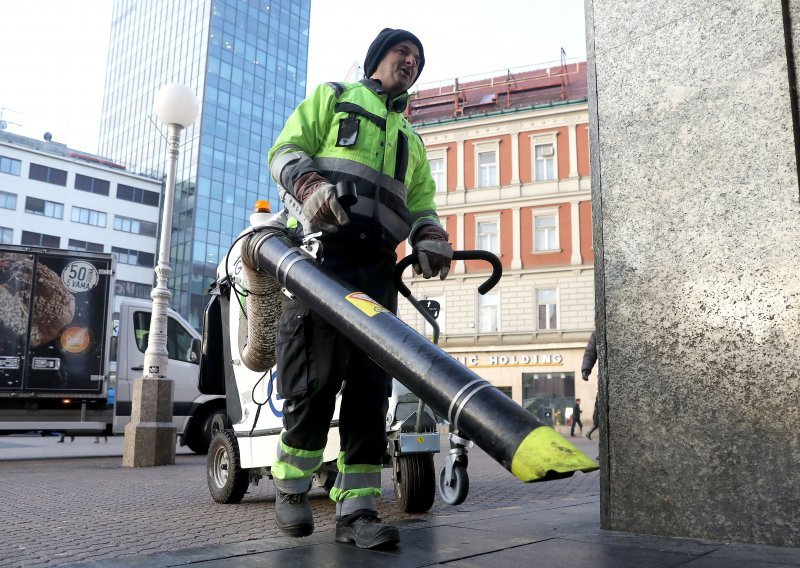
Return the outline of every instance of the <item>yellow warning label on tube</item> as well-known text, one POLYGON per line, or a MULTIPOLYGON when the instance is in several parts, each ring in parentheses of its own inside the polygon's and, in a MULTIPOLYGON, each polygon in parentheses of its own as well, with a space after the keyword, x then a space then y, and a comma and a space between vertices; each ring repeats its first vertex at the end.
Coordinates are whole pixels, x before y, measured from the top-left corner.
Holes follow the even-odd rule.
POLYGON ((352 304, 358 309, 368 316, 372 317, 380 313, 388 311, 388 310, 375 301, 366 294, 362 292, 355 292, 346 296, 346 300, 352 304))

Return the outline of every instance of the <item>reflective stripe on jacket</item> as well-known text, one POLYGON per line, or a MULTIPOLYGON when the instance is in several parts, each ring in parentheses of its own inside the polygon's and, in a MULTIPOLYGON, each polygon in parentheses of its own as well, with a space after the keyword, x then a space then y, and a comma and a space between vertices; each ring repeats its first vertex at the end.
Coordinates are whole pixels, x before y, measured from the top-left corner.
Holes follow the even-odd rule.
POLYGON ((408 236, 413 244, 413 237, 421 227, 431 224, 440 225, 434 206, 435 184, 432 178, 424 144, 402 114, 408 103, 407 93, 390 100, 380 84, 370 79, 356 83, 329 83, 320 85, 295 109, 269 153, 270 168, 274 179, 291 193, 297 179, 305 173, 316 171, 335 185, 339 180, 356 182, 358 201, 351 211, 351 223, 337 232, 336 239, 359 239, 393 249, 408 236), (354 123, 358 130, 354 135, 354 123))

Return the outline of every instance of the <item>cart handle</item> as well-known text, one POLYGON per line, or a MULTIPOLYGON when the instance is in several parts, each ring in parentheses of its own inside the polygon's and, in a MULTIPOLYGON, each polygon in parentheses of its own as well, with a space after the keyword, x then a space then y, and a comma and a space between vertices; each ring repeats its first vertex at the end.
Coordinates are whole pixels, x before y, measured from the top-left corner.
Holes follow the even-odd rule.
MULTIPOLYGON (((482 296, 489 291, 499 282, 502 275, 503 268, 500 260, 495 254, 488 251, 480 250, 463 250, 461 251, 454 251, 452 260, 484 260, 488 262, 492 265, 492 273, 488 279, 478 287, 478 291, 482 296)), ((411 254, 405 257, 398 262, 395 268, 393 276, 395 287, 400 294, 407 298, 411 295, 411 290, 402 282, 402 272, 416 260, 416 253, 412 252, 411 254)))

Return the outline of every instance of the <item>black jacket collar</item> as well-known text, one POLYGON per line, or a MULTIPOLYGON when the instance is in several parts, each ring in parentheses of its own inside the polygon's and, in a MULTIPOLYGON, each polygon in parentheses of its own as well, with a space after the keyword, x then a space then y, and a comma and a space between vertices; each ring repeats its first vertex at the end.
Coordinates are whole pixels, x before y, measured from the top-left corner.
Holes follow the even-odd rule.
POLYGON ((363 78, 360 82, 376 94, 380 96, 387 96, 387 107, 390 111, 403 113, 408 105, 409 99, 409 94, 406 92, 402 93, 393 99, 389 101, 387 92, 379 81, 369 78, 363 78))

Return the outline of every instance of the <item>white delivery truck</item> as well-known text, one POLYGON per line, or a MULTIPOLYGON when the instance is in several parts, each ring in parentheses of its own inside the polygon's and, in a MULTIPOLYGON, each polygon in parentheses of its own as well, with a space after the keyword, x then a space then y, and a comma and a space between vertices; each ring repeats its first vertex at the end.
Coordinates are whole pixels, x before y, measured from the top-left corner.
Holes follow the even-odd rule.
MULTIPOLYGON (((142 300, 124 299, 114 314, 114 257, 109 254, 0 244, 0 434, 31 431, 57 431, 72 435, 123 434, 131 415, 132 380, 142 375, 151 315, 151 302, 142 300)), ((182 444, 199 453, 207 452, 211 436, 211 426, 215 416, 224 415, 226 402, 222 396, 200 394, 198 388, 200 334, 175 311, 170 310, 168 325, 169 378, 174 381, 173 420, 182 444)))

